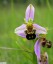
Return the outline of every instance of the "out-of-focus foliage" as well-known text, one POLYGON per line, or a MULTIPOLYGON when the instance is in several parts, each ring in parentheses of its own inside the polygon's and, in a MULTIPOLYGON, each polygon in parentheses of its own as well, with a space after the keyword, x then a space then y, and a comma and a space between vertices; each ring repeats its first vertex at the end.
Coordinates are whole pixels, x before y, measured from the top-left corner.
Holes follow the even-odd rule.
POLYGON ((3 3, 1 4, 6 3, 10 4, 12 1, 16 4, 16 3, 19 4, 24 4, 29 3, 33 3, 40 6, 46 6, 48 1, 50 4, 51 5, 53 5, 53 0, 0 0, 0 3, 3 3))

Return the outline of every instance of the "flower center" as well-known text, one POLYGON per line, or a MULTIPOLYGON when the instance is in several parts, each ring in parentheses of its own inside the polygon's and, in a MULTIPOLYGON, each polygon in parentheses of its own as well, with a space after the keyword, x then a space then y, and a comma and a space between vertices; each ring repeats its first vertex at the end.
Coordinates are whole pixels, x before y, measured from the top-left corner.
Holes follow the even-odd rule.
POLYGON ((30 33, 33 29, 33 24, 29 22, 28 22, 26 26, 27 29, 30 33))
POLYGON ((31 40, 36 38, 35 30, 33 28, 33 24, 30 22, 28 22, 26 26, 27 30, 25 31, 26 37, 28 40, 31 40))

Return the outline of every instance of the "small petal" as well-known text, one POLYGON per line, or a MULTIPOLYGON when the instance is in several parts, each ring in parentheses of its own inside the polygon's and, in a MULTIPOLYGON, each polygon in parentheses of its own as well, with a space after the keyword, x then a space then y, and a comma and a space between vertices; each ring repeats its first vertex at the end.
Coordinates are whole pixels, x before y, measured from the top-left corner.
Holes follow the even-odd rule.
POLYGON ((36 30, 36 34, 47 34, 47 30, 43 27, 42 27, 37 24, 33 24, 34 29, 36 30))
POLYGON ((40 59, 40 43, 39 39, 38 39, 35 44, 34 49, 35 53, 38 59, 39 57, 40 59))
POLYGON ((25 32, 26 28, 26 25, 24 24, 22 25, 21 26, 16 28, 15 31, 15 32, 17 35, 25 38, 26 36, 25 32))
POLYGON ((30 19, 32 19, 33 21, 34 17, 34 8, 32 4, 31 4, 27 7, 25 15, 26 22, 27 21, 30 19))

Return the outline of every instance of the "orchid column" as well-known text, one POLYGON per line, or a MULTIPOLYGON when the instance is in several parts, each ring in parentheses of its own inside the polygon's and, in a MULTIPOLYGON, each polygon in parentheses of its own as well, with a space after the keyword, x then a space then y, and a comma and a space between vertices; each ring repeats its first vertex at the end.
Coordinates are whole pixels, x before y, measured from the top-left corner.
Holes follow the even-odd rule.
MULTIPOLYGON (((44 27, 42 27, 37 24, 35 24, 33 22, 34 21, 34 12, 35 12, 35 9, 32 4, 31 4, 26 8, 26 12, 25 12, 25 19, 24 19, 25 23, 15 29, 15 32, 17 35, 27 39, 27 40, 34 40, 35 41, 36 38, 37 38, 37 41, 35 42, 35 45, 34 45, 34 51, 33 51, 33 60, 34 60, 33 64, 35 64, 35 53, 37 57, 38 64, 43 64, 43 63, 39 63, 39 60, 41 56, 40 46, 41 46, 41 42, 43 38, 44 41, 45 35, 47 34, 47 30, 44 27), (42 34, 43 36, 39 35, 42 34)), ((47 53, 44 53, 45 57, 47 57, 47 53)), ((48 64, 48 63, 45 63, 48 64)), ((47 44, 48 45, 48 44, 47 44)), ((47 61, 46 61, 47 62, 47 61)))

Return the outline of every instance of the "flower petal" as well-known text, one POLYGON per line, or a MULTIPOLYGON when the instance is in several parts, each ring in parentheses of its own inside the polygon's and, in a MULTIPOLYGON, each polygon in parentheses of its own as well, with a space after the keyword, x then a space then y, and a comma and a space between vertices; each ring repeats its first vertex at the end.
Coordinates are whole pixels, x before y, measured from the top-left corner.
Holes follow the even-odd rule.
POLYGON ((37 24, 33 24, 34 29, 36 30, 36 34, 47 34, 47 30, 43 27, 42 27, 37 24))
POLYGON ((25 32, 26 28, 26 25, 24 24, 22 25, 21 26, 16 28, 15 31, 15 32, 17 35, 25 38, 26 36, 25 32))
POLYGON ((36 34, 45 34, 47 33, 41 30, 36 30, 36 34))
POLYGON ((34 8, 32 4, 31 4, 27 7, 25 15, 26 22, 27 21, 30 19, 32 19, 33 21, 34 17, 34 8))
POLYGON ((38 39, 35 44, 34 49, 35 53, 38 58, 40 58, 40 43, 39 39, 38 39))

